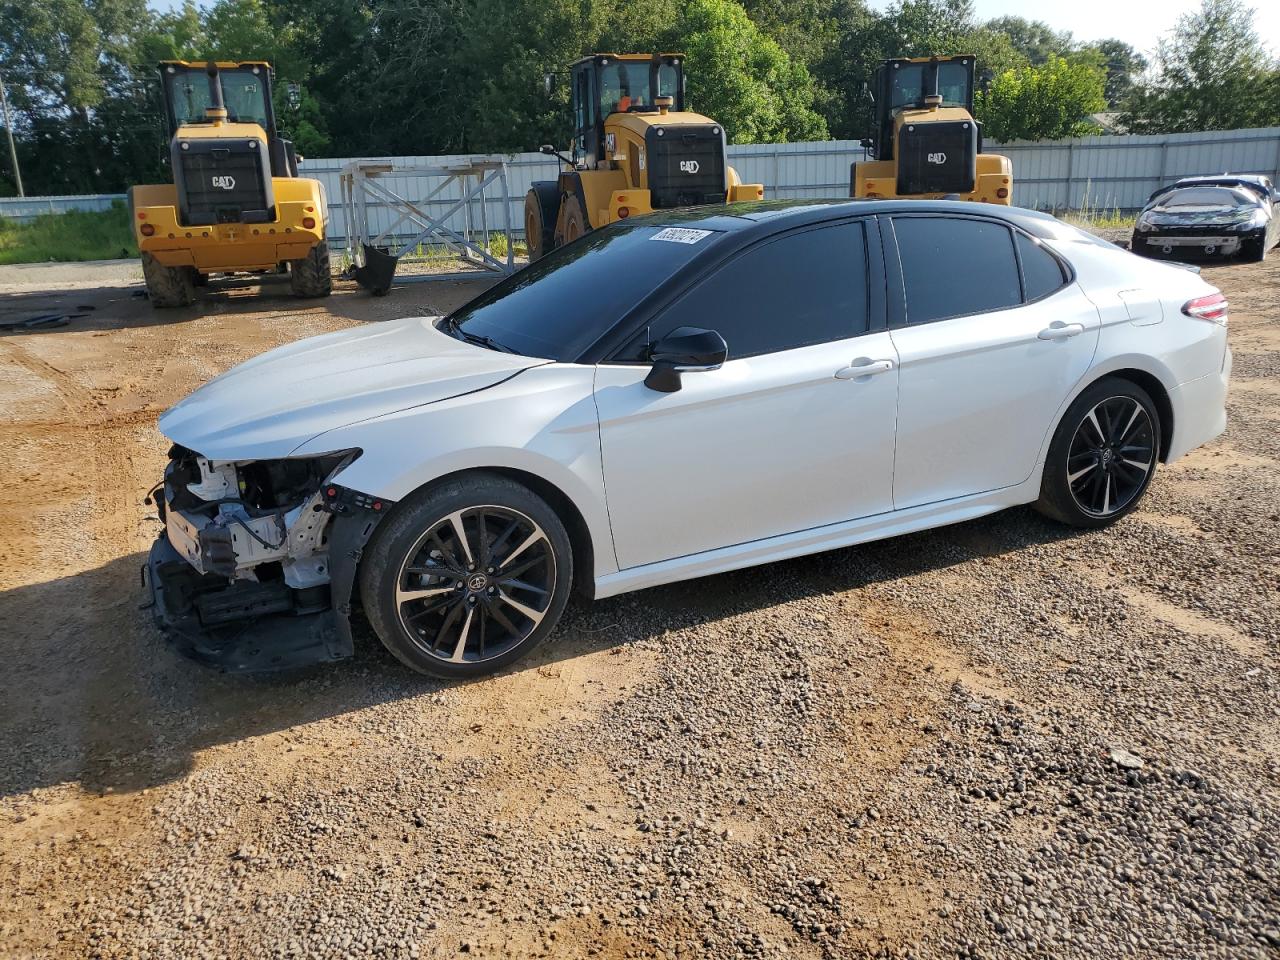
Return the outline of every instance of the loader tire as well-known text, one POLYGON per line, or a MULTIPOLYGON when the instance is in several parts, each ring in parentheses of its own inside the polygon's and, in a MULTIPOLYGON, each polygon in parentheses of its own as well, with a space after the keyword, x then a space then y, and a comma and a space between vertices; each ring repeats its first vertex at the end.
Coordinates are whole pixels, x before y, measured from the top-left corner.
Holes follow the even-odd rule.
POLYGON ((321 241, 313 247, 305 257, 290 262, 290 280, 292 293, 298 297, 309 298, 329 296, 332 290, 332 280, 330 272, 330 261, 327 242, 321 241))
POLYGON ((553 181, 536 181, 526 195, 524 213, 526 242, 530 263, 537 260, 555 248, 555 229, 559 211, 560 195, 557 184, 553 181))
POLYGON ((565 222, 565 243, 572 242, 591 230, 579 199, 575 196, 566 201, 565 222))
POLYGON ((142 252, 141 259, 145 283, 151 304, 155 308, 170 308, 190 306, 194 302, 195 294, 194 269, 190 267, 168 267, 161 264, 150 253, 142 252))

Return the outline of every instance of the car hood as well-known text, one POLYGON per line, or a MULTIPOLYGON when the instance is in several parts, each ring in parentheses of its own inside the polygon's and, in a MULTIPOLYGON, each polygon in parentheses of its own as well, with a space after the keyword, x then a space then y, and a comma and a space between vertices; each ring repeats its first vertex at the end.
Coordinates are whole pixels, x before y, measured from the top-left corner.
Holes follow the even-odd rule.
POLYGON ((1249 221, 1257 208, 1251 207, 1232 207, 1222 206, 1183 208, 1164 208, 1158 206, 1144 213, 1143 217, 1147 222, 1157 225, 1184 226, 1213 225, 1235 225, 1249 221))
POLYGON ((495 351, 455 339, 436 328, 437 317, 415 317, 313 337, 264 353, 207 382, 160 417, 159 426, 166 438, 214 460, 247 460, 282 457, 322 432, 392 412, 439 401, 490 387, 524 370, 550 361, 495 351))

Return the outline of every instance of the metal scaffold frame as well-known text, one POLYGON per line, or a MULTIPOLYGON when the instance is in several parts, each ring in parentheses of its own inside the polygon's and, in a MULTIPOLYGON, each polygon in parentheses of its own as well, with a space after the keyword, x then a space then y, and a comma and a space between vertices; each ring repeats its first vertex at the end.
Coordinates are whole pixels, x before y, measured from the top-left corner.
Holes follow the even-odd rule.
MULTIPOLYGON (((418 164, 399 161, 354 160, 343 165, 340 176, 343 209, 347 225, 347 253, 357 270, 366 266, 366 249, 380 250, 397 260, 420 245, 441 245, 456 253, 464 265, 505 276, 515 271, 507 162, 502 157, 482 156, 435 164, 418 164), (383 180, 390 177, 436 179, 424 196, 414 201, 398 194, 383 180), (506 240, 506 261, 491 255, 488 203, 498 203, 501 209, 502 233, 506 240), (375 233, 369 219, 372 210, 389 210, 393 218, 389 225, 375 233), (398 232, 404 224, 415 231, 407 241, 402 241, 407 232, 398 232), (460 213, 463 222, 458 230, 448 223, 460 213), (427 212, 431 204, 444 209, 440 212, 427 212)), ((396 278, 400 283, 457 278, 457 272, 410 273, 396 278)))

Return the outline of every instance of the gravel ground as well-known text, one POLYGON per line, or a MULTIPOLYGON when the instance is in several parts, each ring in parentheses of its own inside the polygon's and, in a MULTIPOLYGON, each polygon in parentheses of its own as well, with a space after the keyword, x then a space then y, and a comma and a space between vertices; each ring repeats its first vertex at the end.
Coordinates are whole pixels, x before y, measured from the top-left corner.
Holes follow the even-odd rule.
POLYGON ((1205 270, 1231 297, 1235 363, 1228 434, 1159 474, 1141 511, 1106 532, 1077 533, 1022 508, 941 530, 601 601, 572 604, 558 636, 530 660, 488 681, 449 686, 409 675, 365 633, 353 662, 266 679, 217 676, 173 655, 139 609, 138 564, 156 528, 140 498, 164 462, 154 416, 200 381, 273 344, 375 318, 446 309, 479 289, 469 283, 416 285, 375 301, 345 286, 321 306, 215 290, 200 308, 160 317, 116 287, 0 294, 0 312, 43 311, 66 295, 100 309, 63 330, 0 338, 0 616, 9 659, 0 694, 0 954, 23 957, 427 957, 467 955, 583 957, 1274 957, 1280 949, 1280 677, 1280 258, 1205 270))

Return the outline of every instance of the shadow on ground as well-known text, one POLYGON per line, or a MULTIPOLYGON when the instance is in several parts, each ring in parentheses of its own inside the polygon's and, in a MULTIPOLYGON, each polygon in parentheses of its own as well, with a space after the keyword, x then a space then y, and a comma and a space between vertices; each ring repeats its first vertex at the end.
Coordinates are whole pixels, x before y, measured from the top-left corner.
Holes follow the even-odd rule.
POLYGON ((292 296, 287 277, 216 280, 197 290, 197 302, 187 308, 155 309, 144 295, 141 280, 134 285, 55 289, 0 293, 0 324, 48 314, 83 314, 64 326, 0 328, 0 336, 66 332, 97 331, 187 324, 209 318, 322 311, 334 316, 360 321, 380 321, 438 310, 446 313, 479 294, 495 281, 490 277, 435 281, 430 283, 397 286, 385 297, 374 297, 351 282, 337 281, 331 297, 302 299, 292 296))
MULTIPOLYGON (((388 654, 366 628, 358 633, 355 658, 339 664, 276 675, 223 675, 177 656, 142 608, 141 552, 79 575, 0 592, 0 619, 13 634, 0 690, 0 797, 78 780, 89 791, 132 791, 180 778, 191 769, 198 751, 392 701, 431 695, 444 684, 411 673, 388 654)), ((653 589, 598 602, 574 601, 552 640, 510 671, 532 670, 589 652, 811 596, 837 593, 1060 539, 1073 533, 1020 508, 956 526, 653 589)))

